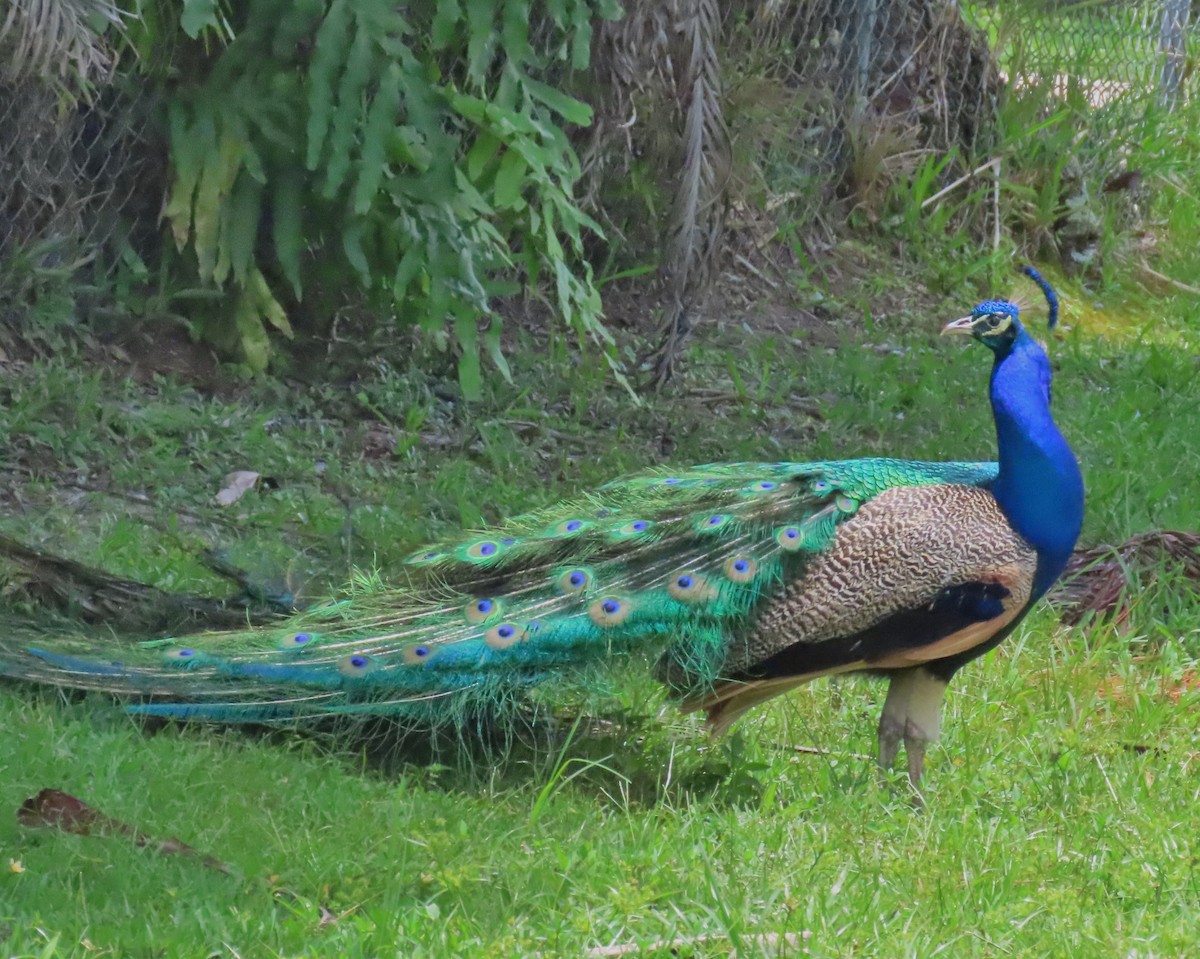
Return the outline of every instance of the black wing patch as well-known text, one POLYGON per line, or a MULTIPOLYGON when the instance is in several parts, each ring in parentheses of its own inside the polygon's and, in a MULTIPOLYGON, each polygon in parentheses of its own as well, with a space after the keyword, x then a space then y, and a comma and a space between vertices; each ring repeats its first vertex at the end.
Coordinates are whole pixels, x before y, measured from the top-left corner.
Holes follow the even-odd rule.
POLYGON ((1000 583, 975 581, 942 589, 927 607, 902 610, 855 634, 815 643, 796 643, 760 662, 751 669, 727 678, 736 681, 749 681, 828 673, 852 663, 865 662, 869 668, 871 663, 884 661, 894 654, 935 644, 973 625, 995 619, 998 627, 1007 625, 1003 600, 1011 595, 1011 591, 1000 583))

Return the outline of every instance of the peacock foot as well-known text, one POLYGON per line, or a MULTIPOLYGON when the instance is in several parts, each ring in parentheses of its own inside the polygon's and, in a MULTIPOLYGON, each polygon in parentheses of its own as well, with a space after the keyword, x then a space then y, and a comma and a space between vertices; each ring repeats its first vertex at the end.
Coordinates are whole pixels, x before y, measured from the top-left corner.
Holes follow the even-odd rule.
POLYGON ((918 805, 922 805, 921 783, 928 744, 936 740, 940 732, 940 713, 946 687, 945 681, 935 676, 921 666, 893 673, 878 728, 879 764, 886 773, 894 764, 902 741, 905 748, 909 781, 914 790, 918 805))

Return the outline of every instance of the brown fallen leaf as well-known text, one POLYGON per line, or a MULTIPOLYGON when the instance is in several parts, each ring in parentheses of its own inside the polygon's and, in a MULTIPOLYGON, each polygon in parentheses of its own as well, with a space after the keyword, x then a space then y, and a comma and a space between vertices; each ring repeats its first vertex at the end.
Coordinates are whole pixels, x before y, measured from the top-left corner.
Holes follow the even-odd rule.
MULTIPOLYGON (((1177 680, 1164 679, 1160 681, 1157 692, 1159 697, 1176 704, 1186 697, 1200 691, 1200 670, 1189 669, 1177 680)), ((1133 696, 1126 681, 1120 676, 1113 675, 1102 679, 1097 689, 1097 694, 1100 698, 1108 700, 1119 706, 1127 707, 1132 703, 1133 696)))
POLYGON ((232 505, 238 501, 249 491, 258 485, 260 478, 260 473, 253 471, 244 470, 229 473, 224 480, 225 486, 215 495, 215 500, 218 505, 225 507, 232 505))
POLYGON ((394 432, 385 424, 376 422, 370 422, 363 436, 362 445, 362 455, 366 458, 380 458, 392 455, 398 444, 398 439, 394 432))
POLYGON ((76 797, 59 790, 46 788, 25 801, 17 812, 17 821, 26 828, 56 828, 68 833, 85 836, 92 835, 115 835, 129 837, 137 846, 151 849, 165 855, 180 855, 198 858, 203 865, 228 875, 231 871, 228 865, 210 856, 202 854, 174 836, 161 841, 148 836, 133 826, 106 815, 76 797))
POLYGON ((1185 671, 1179 682, 1173 683, 1164 682, 1162 686, 1162 694, 1174 703, 1178 703, 1183 698, 1200 690, 1200 671, 1192 669, 1185 671))

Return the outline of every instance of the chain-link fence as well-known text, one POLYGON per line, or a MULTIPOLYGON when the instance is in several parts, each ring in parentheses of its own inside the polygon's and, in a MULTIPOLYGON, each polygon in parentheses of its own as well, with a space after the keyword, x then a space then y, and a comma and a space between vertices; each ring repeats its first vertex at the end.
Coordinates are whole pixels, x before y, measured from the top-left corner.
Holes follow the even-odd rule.
MULTIPOLYGON (((796 168, 792 176, 809 199, 826 200, 831 192, 869 190, 883 164, 890 166, 892 176, 909 173, 920 157, 956 151, 966 159, 988 149, 996 132, 995 116, 1001 92, 1001 79, 987 34, 965 17, 955 3, 938 0, 812 0, 808 2, 761 4, 750 22, 751 46, 778 51, 774 63, 766 67, 783 85, 793 119, 792 140, 797 152, 785 160, 796 168)), ((735 107, 730 123, 740 123, 735 107)))
MULTIPOLYGON (((816 187, 861 185, 886 157, 910 174, 920 156, 957 151, 960 163, 945 170, 947 177, 986 159, 1014 130, 1006 126, 1005 108, 1026 100, 1039 109, 1018 114, 1032 125, 1053 115, 1083 119, 1091 135, 1124 142, 1136 137, 1147 113, 1188 106, 1195 84, 1193 55, 1198 28, 1188 0, 825 0, 755 4, 744 31, 751 37, 748 48, 774 51, 777 61, 769 67, 794 98, 798 120, 792 134, 803 147, 803 170, 816 187)), ((735 86, 731 123, 738 124, 741 110, 753 111, 754 103, 741 102, 735 86)))
POLYGON ((1137 105, 1177 106, 1185 99, 1192 71, 1189 48, 1195 44, 1196 26, 1189 0, 1011 0, 1007 2, 978 0, 963 4, 968 17, 988 32, 1004 77, 1015 95, 1029 89, 1050 94, 1053 99, 1096 109, 1114 105, 1137 105))
MULTIPOLYGON (((921 158, 955 153, 960 162, 942 173, 947 179, 986 159, 1001 139, 1004 104, 1029 97, 1047 109, 1075 111, 1116 140, 1134 135, 1138 118, 1151 108, 1178 109, 1190 103, 1196 81, 1193 69, 1197 23, 1188 0, 761 0, 723 6, 720 46, 725 53, 723 100, 736 151, 757 138, 786 142, 786 175, 767 169, 770 186, 809 196, 811 210, 829 198, 872 189, 872 170, 885 161, 893 166, 891 179, 912 174, 921 158), (754 129, 755 118, 770 99, 784 97, 786 109, 770 110, 771 134, 754 129)), ((0 260, 33 250, 48 265, 100 264, 107 271, 125 249, 151 254, 162 241, 159 220, 167 166, 160 105, 126 62, 89 99, 67 94, 61 84, 28 79, 0 86, 0 260)), ((638 41, 653 47, 691 5, 683 0, 631 0, 629 17, 654 12, 638 41)), ((622 138, 663 136, 629 103, 608 132, 622 138)), ((623 68, 636 78, 638 59, 629 55, 623 68)))
POLYGON ((166 157, 160 130, 157 97, 140 89, 135 78, 119 74, 84 97, 60 83, 31 78, 0 84, 0 264, 10 266, 19 259, 30 269, 81 270, 88 267, 108 276, 117 261, 137 251, 151 251, 158 241, 157 221, 165 179, 166 157))

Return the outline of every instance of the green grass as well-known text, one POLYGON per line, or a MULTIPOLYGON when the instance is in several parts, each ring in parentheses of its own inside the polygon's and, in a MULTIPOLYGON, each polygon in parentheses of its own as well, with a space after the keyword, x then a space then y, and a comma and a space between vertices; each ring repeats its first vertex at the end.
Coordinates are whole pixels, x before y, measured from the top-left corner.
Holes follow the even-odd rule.
MULTIPOLYGON (((899 774, 882 783, 869 759, 883 688, 866 680, 821 681, 750 717, 726 742, 708 742, 696 721, 668 710, 645 679, 624 682, 612 708, 618 724, 594 731, 549 730, 540 749, 516 749, 502 761, 447 751, 439 764, 406 762, 371 735, 311 736, 138 726, 101 698, 73 700, 14 686, 0 688, 0 724, 11 747, 0 753, 0 953, 7 956, 582 956, 593 946, 721 936, 662 956, 768 955, 761 934, 806 932, 803 954, 818 956, 1183 956, 1193 952, 1199 899, 1197 692, 1179 692, 1200 648, 1200 604, 1185 584, 1167 581, 1137 604, 1126 627, 1063 628, 1042 608, 1003 647, 961 673, 948 700, 944 739, 930 754, 926 813, 914 813, 899 774), (116 839, 19 828, 13 812, 43 786, 63 789, 160 839, 173 835, 232 866, 232 877, 116 839)), ((318 595, 358 564, 390 568, 421 539, 533 506, 641 466, 662 463, 892 454, 933 458, 990 458, 994 444, 985 395, 987 354, 933 334, 969 302, 913 314, 830 297, 846 321, 828 335, 786 335, 733 322, 711 329, 691 353, 686 380, 636 408, 599 368, 570 361, 564 346, 527 339, 513 345, 515 387, 494 383, 483 403, 467 407, 419 362, 379 361, 353 381, 236 387, 216 399, 167 380, 140 386, 65 356, 10 370, 0 387, 1 467, 9 480, 4 531, 173 589, 221 590, 190 552, 197 543, 215 544, 256 575, 318 595), (255 469, 278 484, 223 511, 210 501, 230 469, 255 469), (367 455, 379 424, 391 425, 398 443, 394 456, 367 455)), ((1195 437, 1197 336, 1186 303, 1117 289, 1098 302, 1066 286, 1068 332, 1051 341, 1057 417, 1082 458, 1090 496, 1084 542, 1111 541, 1150 527, 1193 528, 1200 495, 1200 448, 1195 437)))

